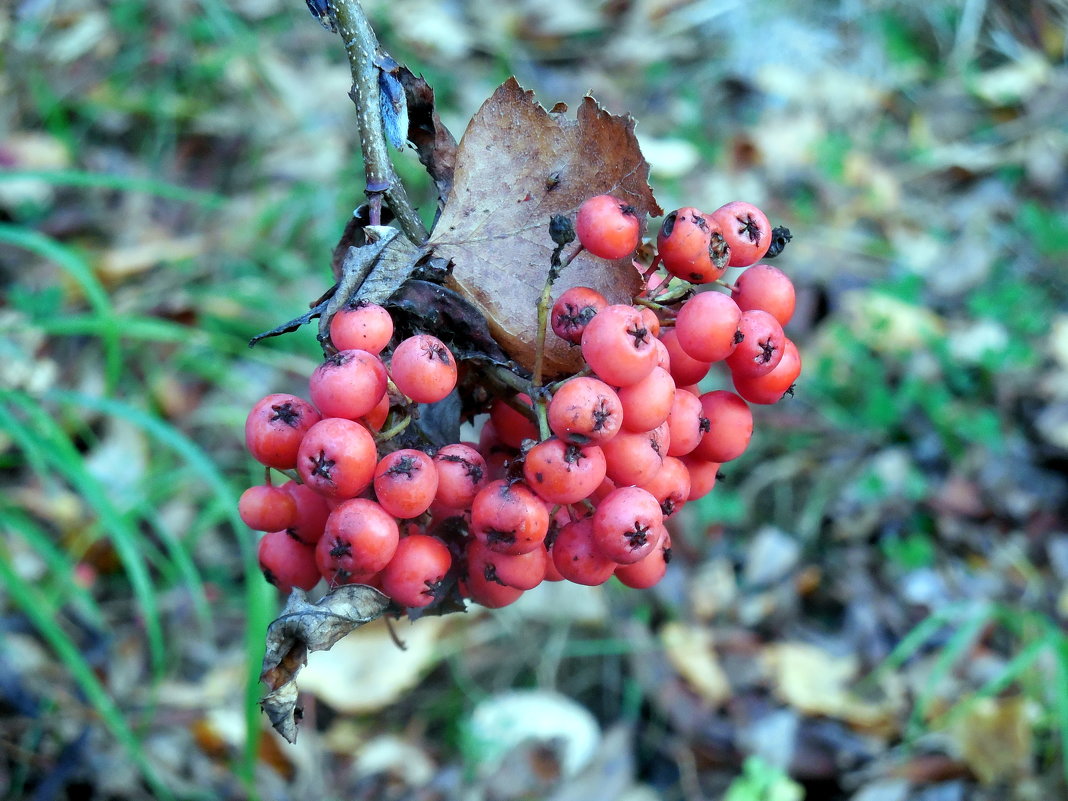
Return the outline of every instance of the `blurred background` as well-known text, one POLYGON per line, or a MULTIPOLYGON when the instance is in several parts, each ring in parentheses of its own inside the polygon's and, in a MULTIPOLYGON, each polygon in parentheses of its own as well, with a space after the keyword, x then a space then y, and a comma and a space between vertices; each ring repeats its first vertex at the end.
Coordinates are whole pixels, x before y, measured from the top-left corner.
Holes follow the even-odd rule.
MULTIPOLYGON (((249 337, 300 313, 330 285, 330 252, 364 189, 341 41, 318 26, 300 0, 9 0, 0 14, 0 796, 13 799, 661 799, 931 801, 1068 798, 1068 64, 1068 5, 1063 0, 822 2, 458 0, 367 1, 383 46, 435 87, 441 116, 457 136, 483 99, 512 74, 547 106, 593 93, 609 111, 634 114, 659 204, 712 209, 733 198, 755 202, 795 237, 777 263, 798 285, 799 311, 789 328, 806 365, 794 397, 758 411, 754 443, 706 499, 686 509, 674 532, 676 560, 655 590, 543 586, 507 609, 400 624, 404 653, 374 624, 313 659, 302 677, 306 718, 296 747, 277 739, 257 710, 264 629, 282 603, 255 568, 255 537, 236 517, 236 496, 262 474, 243 450, 242 425, 250 405, 268 392, 303 392, 319 354, 311 331, 247 347, 249 337)), ((413 153, 397 154, 398 169, 429 219, 434 197, 413 153)))

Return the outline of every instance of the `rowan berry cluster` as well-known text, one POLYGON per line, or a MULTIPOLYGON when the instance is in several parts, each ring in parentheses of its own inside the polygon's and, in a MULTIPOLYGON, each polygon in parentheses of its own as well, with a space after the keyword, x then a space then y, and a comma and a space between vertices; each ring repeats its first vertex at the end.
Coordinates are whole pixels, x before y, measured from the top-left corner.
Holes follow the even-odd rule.
MULTIPOLYGON (((548 316, 553 333, 580 349, 586 368, 546 386, 534 379, 527 392, 497 390, 476 442, 400 448, 392 432, 422 405, 444 400, 457 384, 457 360, 444 341, 424 333, 398 339, 388 310, 367 302, 343 309, 329 322, 333 354, 311 375, 308 400, 287 394, 268 395, 254 406, 244 427, 248 451, 269 470, 267 483, 249 489, 240 497, 240 516, 251 528, 265 531, 258 554, 265 578, 283 589, 358 583, 377 587, 403 608, 426 607, 450 595, 494 608, 509 604, 544 580, 599 585, 614 575, 626 586, 645 589, 663 578, 672 549, 665 521, 714 488, 721 464, 743 454, 754 430, 749 403, 772 404, 790 390, 801 369, 797 349, 782 331, 794 312, 794 286, 780 270, 758 262, 785 230, 772 230, 765 215, 750 204, 735 202, 707 214, 685 207, 665 217, 650 265, 638 265, 647 281, 633 305, 611 304, 591 287, 572 287, 558 296, 548 316), (726 365, 735 390, 697 388, 717 361, 726 365), (695 291, 695 284, 719 284, 728 267, 750 265, 729 290, 695 291), (270 485, 271 468, 294 476, 282 486, 270 485)), ((632 258, 641 243, 640 220, 626 203, 604 194, 583 203, 573 225, 581 248, 604 259, 632 258)))

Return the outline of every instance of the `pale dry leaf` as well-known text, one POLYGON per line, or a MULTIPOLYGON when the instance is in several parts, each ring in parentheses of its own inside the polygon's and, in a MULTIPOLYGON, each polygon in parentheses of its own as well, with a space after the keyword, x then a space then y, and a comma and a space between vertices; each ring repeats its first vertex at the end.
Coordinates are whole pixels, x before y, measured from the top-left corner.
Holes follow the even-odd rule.
POLYGON ((660 631, 660 638, 668 659, 678 672, 700 696, 715 707, 730 699, 731 687, 728 678, 718 659, 711 633, 708 629, 689 625, 679 622, 673 622, 665 625, 660 631))
POLYGON ((951 734, 964 761, 982 783, 987 785, 1018 780, 1029 772, 1034 752, 1032 719, 1037 711, 1029 699, 1019 696, 1004 698, 982 698, 970 706, 951 728, 951 734))
POLYGON ((338 711, 353 714, 372 712, 392 704, 415 685, 443 657, 439 643, 449 623, 445 617, 425 617, 410 625, 395 624, 396 632, 405 645, 405 650, 399 649, 382 620, 363 627, 342 638, 328 653, 315 657, 300 674, 297 683, 301 691, 309 692, 338 711))
POLYGON ((297 704, 298 692, 295 678, 306 663, 308 652, 327 650, 355 628, 381 616, 390 603, 389 598, 373 588, 362 585, 344 585, 314 603, 309 603, 305 593, 297 589, 293 590, 282 613, 268 626, 261 678, 271 690, 261 701, 261 706, 276 730, 290 742, 295 742, 301 712, 297 704))
MULTIPOLYGON (((452 285, 484 314, 496 339, 509 356, 525 367, 533 365, 537 326, 537 303, 544 286, 554 246, 548 231, 551 216, 559 214, 573 215, 586 198, 608 192, 634 207, 640 218, 661 213, 647 182, 648 168, 636 140, 632 118, 611 115, 589 97, 583 99, 575 120, 541 106, 511 78, 476 113, 460 142, 451 192, 429 241, 437 256, 453 260, 452 285)), ((573 285, 592 286, 614 303, 629 303, 640 286, 640 277, 629 259, 608 261, 583 252, 564 272, 554 287, 554 297, 573 285)), ((578 351, 552 335, 546 342, 546 366, 549 374, 575 371, 582 365, 578 351)))
POLYGON ((902 690, 898 683, 886 678, 879 687, 883 697, 877 700, 867 700, 854 693, 853 686, 858 678, 858 665, 855 655, 839 656, 810 644, 795 642, 783 642, 770 645, 764 650, 763 661, 770 676, 775 696, 806 714, 833 717, 869 731, 888 733, 896 730, 898 713, 903 702, 902 690))

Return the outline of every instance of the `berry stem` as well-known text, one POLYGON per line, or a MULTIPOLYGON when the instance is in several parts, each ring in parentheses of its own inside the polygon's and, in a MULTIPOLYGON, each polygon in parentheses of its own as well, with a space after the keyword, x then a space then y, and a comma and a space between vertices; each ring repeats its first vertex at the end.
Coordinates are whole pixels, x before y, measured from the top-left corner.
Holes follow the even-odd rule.
POLYGON ((379 431, 374 437, 376 443, 387 442, 395 437, 406 429, 410 424, 412 419, 411 415, 406 415, 389 428, 379 431))
MULTIPOLYGON (((584 247, 580 244, 575 250, 558 264, 556 262, 560 247, 556 250, 537 308, 537 322, 538 326, 535 355, 535 361, 531 383, 532 389, 531 397, 535 400, 536 405, 546 405, 544 399, 539 399, 543 378, 545 343, 552 303, 551 290, 555 281, 563 270, 573 262, 578 255, 584 251, 584 247)), ((546 421, 544 430, 548 430, 546 421)))
POLYGON ((372 211, 372 224, 378 224, 373 218, 380 215, 381 201, 383 197, 393 212, 406 236, 416 245, 426 241, 428 235, 424 225, 412 206, 388 156, 379 97, 379 68, 376 64, 376 56, 379 51, 377 38, 358 0, 330 0, 329 10, 346 49, 353 81, 350 97, 356 106, 361 149, 365 166, 365 180, 372 211))

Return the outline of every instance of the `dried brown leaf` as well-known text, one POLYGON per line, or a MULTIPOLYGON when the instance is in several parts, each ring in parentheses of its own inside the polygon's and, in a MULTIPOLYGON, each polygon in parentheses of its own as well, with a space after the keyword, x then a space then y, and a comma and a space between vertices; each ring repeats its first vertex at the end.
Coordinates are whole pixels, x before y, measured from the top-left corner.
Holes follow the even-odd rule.
POLYGON ((442 122, 436 111, 434 91, 421 76, 417 76, 406 67, 400 67, 396 73, 406 93, 409 125, 407 135, 409 140, 415 147, 420 161, 426 169, 438 190, 440 204, 444 204, 451 190, 456 161, 457 145, 455 138, 442 122))
POLYGON ((295 742, 301 711, 297 704, 298 692, 295 677, 306 663, 308 652, 327 650, 355 628, 381 616, 390 603, 389 598, 373 588, 362 585, 344 585, 314 603, 308 603, 306 594, 298 589, 292 592, 280 616, 269 625, 266 638, 266 648, 261 674, 270 691, 261 701, 261 706, 276 730, 289 742, 295 742))
MULTIPOLYGON (((547 230, 553 214, 574 214, 585 198, 608 192, 633 205, 641 217, 661 212, 647 183, 648 169, 633 132, 633 119, 610 114, 589 97, 583 99, 575 120, 545 109, 513 79, 508 79, 478 111, 460 141, 451 194, 429 240, 437 256, 453 260, 452 285, 484 314, 497 341, 512 358, 529 369, 533 364, 537 325, 536 306, 545 282, 554 245, 547 230)), ((565 271, 553 290, 556 296, 570 286, 585 285, 597 289, 612 302, 629 302, 640 286, 640 278, 629 259, 604 260, 583 252, 565 271)), ((580 368, 579 354, 560 339, 549 336, 546 348, 546 366, 550 375, 580 368)))

